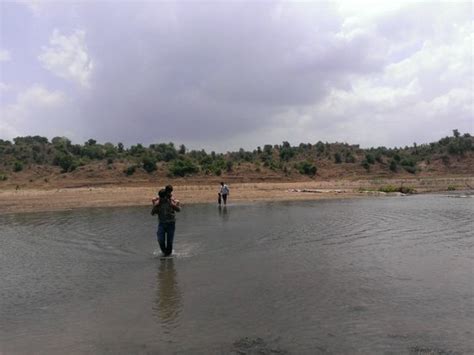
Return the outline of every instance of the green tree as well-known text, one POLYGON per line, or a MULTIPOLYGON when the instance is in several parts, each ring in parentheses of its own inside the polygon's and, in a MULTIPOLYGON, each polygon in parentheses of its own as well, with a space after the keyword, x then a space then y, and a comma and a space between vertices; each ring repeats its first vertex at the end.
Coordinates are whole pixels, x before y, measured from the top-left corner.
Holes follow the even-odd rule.
POLYGON ((157 170, 156 164, 156 160, 151 157, 147 156, 142 159, 142 162, 143 168, 146 172, 150 173, 157 170))

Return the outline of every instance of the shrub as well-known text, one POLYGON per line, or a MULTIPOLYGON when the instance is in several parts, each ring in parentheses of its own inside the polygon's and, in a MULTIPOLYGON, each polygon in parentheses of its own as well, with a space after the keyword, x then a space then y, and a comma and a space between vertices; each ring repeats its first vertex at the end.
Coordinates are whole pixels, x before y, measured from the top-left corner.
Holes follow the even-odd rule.
POLYGON ((370 170, 370 166, 369 162, 365 159, 361 162, 361 165, 368 171, 370 170))
POLYGON ((455 191, 456 189, 456 187, 452 185, 450 185, 447 187, 447 191, 455 191))
POLYGON ((55 156, 54 163, 62 168, 62 173, 66 173, 66 172, 75 170, 77 166, 77 163, 72 156, 68 154, 61 153, 55 156))
POLYGON ((21 162, 17 161, 14 164, 14 171, 17 172, 22 171, 23 169, 23 164, 21 162))
POLYGON ((389 193, 398 192, 406 194, 411 194, 416 192, 414 188, 413 187, 405 186, 401 186, 397 187, 393 185, 387 185, 379 188, 379 191, 389 193))
POLYGON ((414 160, 406 158, 404 158, 400 163, 402 166, 407 167, 405 166, 415 167, 415 165, 416 165, 414 160))
POLYGON ((199 170, 198 166, 196 165, 189 159, 183 158, 185 159, 178 159, 173 161, 170 166, 169 169, 172 175, 176 176, 180 176, 183 177, 190 174, 197 173, 199 170))
POLYGON ((134 165, 130 166, 128 166, 123 172, 128 176, 130 176, 134 174, 136 170, 136 166, 134 165))
POLYGON ((0 174, 0 181, 6 181, 8 179, 7 175, 3 174, 0 174))
POLYGON ((312 176, 314 176, 315 175, 317 171, 317 167, 315 165, 308 161, 304 161, 300 163, 296 165, 296 167, 300 173, 301 174, 312 176))
POLYGON ((351 154, 350 153, 346 155, 345 160, 346 163, 355 163, 356 160, 355 157, 351 154))
POLYGON ((334 155, 336 165, 337 164, 343 163, 342 162, 342 158, 340 153, 338 152, 337 151, 334 155))
POLYGON ((375 164, 375 159, 373 155, 369 153, 368 152, 365 156, 365 159, 368 164, 375 164))
POLYGON ((156 167, 156 162, 153 158, 149 157, 144 157, 142 161, 143 167, 143 168, 146 172, 150 173, 158 169, 156 167))
POLYGON ((390 163, 390 166, 389 167, 391 171, 396 172, 397 170, 397 164, 395 160, 393 158, 390 163))

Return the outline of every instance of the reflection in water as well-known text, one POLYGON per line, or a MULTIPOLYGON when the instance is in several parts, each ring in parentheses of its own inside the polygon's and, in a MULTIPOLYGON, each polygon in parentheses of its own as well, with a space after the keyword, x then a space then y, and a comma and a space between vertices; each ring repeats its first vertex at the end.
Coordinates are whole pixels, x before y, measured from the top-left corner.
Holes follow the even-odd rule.
POLYGON ((227 211, 227 206, 221 207, 223 206, 218 205, 219 215, 224 219, 222 220, 227 221, 229 218, 228 209, 227 211))
POLYGON ((157 291, 155 301, 155 305, 153 309, 155 315, 167 331, 177 326, 177 320, 182 309, 181 294, 177 284, 176 275, 173 258, 161 258, 159 268, 157 275, 157 291))

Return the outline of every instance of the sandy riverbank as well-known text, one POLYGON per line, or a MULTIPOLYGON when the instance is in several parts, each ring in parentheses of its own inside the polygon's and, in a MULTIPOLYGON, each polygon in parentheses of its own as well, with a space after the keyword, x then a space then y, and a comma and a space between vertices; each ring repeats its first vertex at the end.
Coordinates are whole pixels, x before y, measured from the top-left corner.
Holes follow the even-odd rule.
MULTIPOLYGON (((230 201, 233 203, 263 201, 300 200, 330 199, 337 198, 349 198, 367 196, 359 190, 375 190, 381 186, 389 185, 414 187, 418 192, 444 191, 449 186, 454 186, 458 189, 470 189, 474 184, 474 177, 440 178, 382 180, 363 180, 351 181, 347 180, 269 183, 235 183, 231 185, 230 201), (304 189, 313 190, 313 192, 303 192, 293 191, 304 189)), ((0 190, 0 214, 45 211, 54 211, 90 207, 105 207, 150 205, 151 198, 156 194, 157 186, 107 186, 105 187, 84 187, 72 188, 0 190)), ((175 185, 175 196, 180 199, 183 205, 197 203, 216 202, 218 185, 194 184, 190 183, 175 185)))

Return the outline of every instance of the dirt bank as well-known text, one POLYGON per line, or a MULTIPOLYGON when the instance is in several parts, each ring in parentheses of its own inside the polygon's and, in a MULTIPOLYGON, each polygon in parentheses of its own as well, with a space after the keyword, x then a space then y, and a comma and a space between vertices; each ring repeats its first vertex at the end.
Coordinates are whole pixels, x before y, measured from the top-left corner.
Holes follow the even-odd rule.
MULTIPOLYGON (((396 186, 411 186, 421 193, 454 189, 470 190, 474 184, 474 177, 446 177, 439 178, 395 179, 353 180, 281 182, 234 183, 230 185, 231 189, 230 201, 233 203, 261 201, 306 200, 342 198, 349 198, 367 196, 362 190, 376 190, 381 187, 389 185, 396 186), (311 190, 307 193, 297 190, 311 190)), ((0 191, 0 214, 42 211, 53 211, 89 207, 103 207, 149 205, 151 199, 156 193, 158 187, 148 184, 144 186, 98 186, 66 188, 5 189, 0 191)), ((183 181, 175 183, 175 195, 184 205, 196 203, 216 202, 218 188, 217 184, 196 183, 183 181)))

